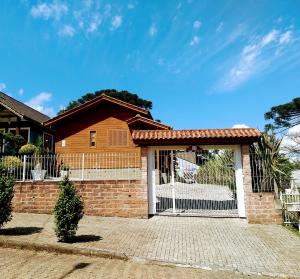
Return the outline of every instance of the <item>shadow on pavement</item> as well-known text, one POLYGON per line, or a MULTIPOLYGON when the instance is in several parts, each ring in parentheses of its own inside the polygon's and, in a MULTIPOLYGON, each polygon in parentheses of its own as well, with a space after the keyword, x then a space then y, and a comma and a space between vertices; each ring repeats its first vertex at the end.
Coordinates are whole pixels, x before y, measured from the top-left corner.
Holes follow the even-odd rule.
POLYGON ((93 242, 98 241, 104 239, 100 236, 94 235, 77 235, 76 237, 75 235, 71 242, 72 243, 76 243, 93 242))
POLYGON ((42 233, 40 232, 44 229, 41 227, 15 227, 13 228, 8 228, 0 229, 0 235, 8 235, 12 236, 25 235, 29 235, 38 233, 42 233))

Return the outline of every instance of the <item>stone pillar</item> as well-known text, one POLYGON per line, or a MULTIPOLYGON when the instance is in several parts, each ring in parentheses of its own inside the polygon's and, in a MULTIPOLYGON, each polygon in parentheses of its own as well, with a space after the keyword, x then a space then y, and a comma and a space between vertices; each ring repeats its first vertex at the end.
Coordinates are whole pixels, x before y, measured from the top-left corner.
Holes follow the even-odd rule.
POLYGON ((274 192, 270 192, 258 193, 252 191, 252 182, 250 160, 249 145, 244 144, 246 145, 242 145, 242 156, 243 174, 243 178, 245 198, 246 217, 249 223, 272 224, 278 224, 282 223, 282 215, 281 210, 276 208, 274 196, 274 192))

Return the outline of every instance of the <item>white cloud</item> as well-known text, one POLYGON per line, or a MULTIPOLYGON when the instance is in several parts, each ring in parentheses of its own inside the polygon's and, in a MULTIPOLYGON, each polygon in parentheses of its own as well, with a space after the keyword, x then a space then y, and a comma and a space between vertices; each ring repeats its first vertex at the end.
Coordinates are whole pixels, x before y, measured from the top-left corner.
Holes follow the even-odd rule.
POLYGON ((102 21, 102 19, 100 15, 101 14, 94 14, 89 24, 89 26, 87 30, 88 33, 92 33, 98 30, 98 28, 100 25, 102 21))
POLYGON ((216 32, 220 32, 223 28, 224 24, 223 22, 220 22, 217 28, 216 27, 216 32))
POLYGON ((24 94, 24 90, 25 89, 21 88, 18 90, 18 94, 21 96, 24 94))
POLYGON ((191 46, 198 45, 200 41, 200 40, 199 36, 195 35, 195 37, 194 35, 191 41, 190 40, 190 44, 191 46))
POLYGON ((250 127, 245 124, 234 124, 232 128, 248 128, 250 127))
POLYGON ((286 154, 293 160, 300 160, 300 125, 296 125, 288 130, 287 133, 283 138, 281 144, 281 148, 282 152, 286 154))
POLYGON ((4 83, 0 83, 0 91, 2 91, 6 89, 6 84, 4 83))
POLYGON ((116 15, 118 16, 114 16, 111 23, 111 30, 114 30, 119 28, 120 26, 121 28, 122 22, 122 16, 116 15))
POLYGON ((59 3, 55 1, 51 2, 53 3, 42 3, 35 6, 32 6, 31 11, 31 15, 35 18, 41 18, 45 20, 47 20, 51 18, 54 18, 55 20, 59 20, 62 16, 68 13, 68 6, 65 4, 59 3))
POLYGON ((64 25, 58 32, 59 36, 64 37, 72 37, 74 36, 76 32, 74 28, 70 25, 64 25))
POLYGON ((248 80, 263 69, 272 62, 275 58, 281 45, 285 44, 291 40, 291 33, 287 33, 290 31, 283 33, 277 30, 273 29, 263 37, 258 38, 253 42, 245 46, 242 51, 237 60, 237 63, 228 70, 228 74, 221 80, 219 87, 223 90, 231 90, 235 88, 248 80), (272 46, 271 48, 268 46, 272 46))
POLYGON ((200 28, 202 24, 201 21, 197 20, 195 22, 194 20, 193 27, 195 29, 199 29, 200 28))
POLYGON ((263 47, 267 45, 276 40, 279 34, 279 31, 278 31, 274 29, 271 31, 262 38, 261 43, 261 44, 263 47))
POLYGON ((279 40, 279 44, 288 44, 292 39, 292 32, 293 31, 289 30, 287 31, 280 36, 279 40))
POLYGON ((149 34, 152 38, 153 37, 157 34, 157 29, 155 25, 153 23, 149 29, 149 34))
POLYGON ((52 95, 51 93, 46 92, 42 92, 40 93, 26 102, 27 105, 45 114, 50 116, 54 116, 55 114, 54 109, 51 107, 44 106, 46 105, 44 104, 50 101, 51 101, 52 95))

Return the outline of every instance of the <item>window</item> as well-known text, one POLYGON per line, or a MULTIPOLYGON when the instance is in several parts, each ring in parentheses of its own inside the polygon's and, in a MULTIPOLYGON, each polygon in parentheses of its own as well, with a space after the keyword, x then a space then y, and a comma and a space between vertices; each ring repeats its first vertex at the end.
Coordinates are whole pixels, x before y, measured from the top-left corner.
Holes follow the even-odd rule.
POLYGON ((95 147, 96 145, 96 131, 90 131, 90 147, 95 147))
POLYGON ((51 134, 45 133, 44 134, 44 147, 46 151, 47 149, 47 152, 53 152, 53 136, 51 134))
MULTIPOLYGON (((25 142, 26 143, 30 142, 30 128, 20 128, 20 130, 19 134, 24 138, 25 142)), ((9 128, 8 132, 9 132, 15 135, 16 133, 16 128, 9 128)))
POLYGON ((127 130, 115 129, 111 130, 109 130, 109 140, 108 138, 109 145, 114 146, 127 146, 127 130))

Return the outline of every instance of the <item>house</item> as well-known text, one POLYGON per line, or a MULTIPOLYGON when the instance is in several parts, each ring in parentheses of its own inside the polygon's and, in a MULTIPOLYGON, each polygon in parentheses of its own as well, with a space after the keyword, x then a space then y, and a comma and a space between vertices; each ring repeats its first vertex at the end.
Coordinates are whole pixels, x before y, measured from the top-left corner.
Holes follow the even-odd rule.
POLYGON ((168 215, 173 214, 187 216, 232 217, 247 218, 248 222, 261 223, 281 223, 281 213, 274 205, 274 193, 270 191, 263 194, 253 191, 252 184, 250 145, 260 139, 261 135, 257 128, 176 130, 167 125, 154 120, 150 111, 106 95, 101 95, 94 99, 44 122, 45 128, 55 132, 55 156, 43 162, 44 171, 48 173, 44 181, 26 182, 26 176, 16 190, 14 206, 17 211, 25 212, 50 213, 58 193, 57 181, 63 177, 62 172, 66 170, 85 201, 85 213, 91 215, 147 218, 153 214, 168 215), (34 196, 30 204, 24 202, 24 196, 34 196))
MULTIPOLYGON (((53 131, 42 124, 49 119, 49 117, 32 108, 21 102, 13 98, 2 92, 0 92, 0 132, 5 133, 9 132, 15 134, 21 135, 25 141, 24 143, 36 143, 38 137, 42 137, 44 142, 44 146, 49 152, 53 152, 54 148, 53 131)), ((4 152, 5 147, 4 142, 1 142, 1 151, 4 152)))
POLYGON ((133 141, 132 132, 135 130, 171 130, 169 126, 153 120, 151 113, 145 109, 125 102, 103 94, 102 95, 73 109, 67 111, 45 122, 45 126, 56 131, 55 142, 55 151, 60 154, 85 153, 110 152, 124 152, 139 151, 140 147, 133 141))

